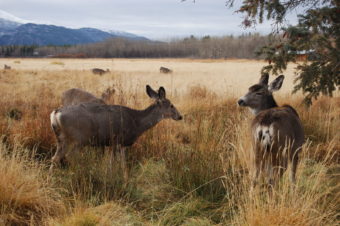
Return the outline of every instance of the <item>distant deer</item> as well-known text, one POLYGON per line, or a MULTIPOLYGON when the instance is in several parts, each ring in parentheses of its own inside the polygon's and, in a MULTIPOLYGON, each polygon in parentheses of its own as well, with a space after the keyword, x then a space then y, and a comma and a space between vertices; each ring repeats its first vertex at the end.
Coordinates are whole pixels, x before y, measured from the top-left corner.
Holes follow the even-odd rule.
POLYGON ((108 69, 106 71, 102 69, 98 68, 93 68, 92 71, 93 74, 97 74, 102 75, 109 72, 111 71, 108 69))
POLYGON ((116 90, 113 85, 112 87, 108 87, 101 95, 101 97, 105 102, 110 103, 111 103, 113 98, 112 98, 114 95, 116 91, 116 90))
POLYGON ((265 174, 267 177, 269 185, 273 185, 276 178, 280 178, 287 168, 288 161, 291 165, 290 179, 293 185, 296 179, 296 173, 300 151, 304 142, 304 132, 302 124, 297 112, 294 108, 288 105, 278 106, 273 97, 272 93, 280 89, 284 79, 283 75, 279 76, 268 85, 269 74, 265 74, 261 76, 258 84, 251 86, 247 94, 238 100, 238 105, 249 107, 255 115, 251 125, 253 150, 254 154, 255 171, 253 177, 253 188, 259 176, 265 174))
POLYGON ((65 91, 62 95, 62 105, 65 106, 71 105, 75 105, 86 102, 92 102, 101 104, 105 104, 104 100, 96 97, 90 93, 86 91, 77 88, 73 88, 65 91))
MULTIPOLYGON (((74 144, 77 149, 83 146, 89 145, 101 147, 106 146, 116 146, 121 151, 121 160, 122 168, 126 170, 125 159, 125 147, 130 146, 136 141, 139 136, 162 120, 168 118, 175 120, 181 120, 182 116, 173 105, 166 97, 166 93, 164 88, 160 87, 157 93, 148 84, 145 89, 149 97, 154 99, 154 103, 144 110, 135 110, 124 106, 116 105, 103 105, 96 103, 85 103, 64 107, 53 111, 50 116, 51 121, 51 125, 57 139, 57 149, 55 154, 52 159, 52 164, 49 170, 52 170, 54 165, 59 163, 66 156, 68 145, 74 144)), ((124 177, 127 178, 127 173, 124 173, 124 177)))
POLYGON ((4 70, 11 70, 11 67, 5 64, 4 65, 4 70))
POLYGON ((160 73, 165 73, 165 74, 174 72, 170 69, 165 67, 160 67, 160 73))

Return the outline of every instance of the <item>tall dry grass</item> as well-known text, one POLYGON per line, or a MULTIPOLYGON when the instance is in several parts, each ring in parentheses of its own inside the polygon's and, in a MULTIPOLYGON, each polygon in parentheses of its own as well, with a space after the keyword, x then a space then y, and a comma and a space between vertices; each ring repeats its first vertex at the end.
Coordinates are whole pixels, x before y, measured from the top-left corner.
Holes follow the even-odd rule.
POLYGON ((26 149, 17 146, 12 149, 8 149, 2 142, 0 146, 0 224, 9 225, 42 225, 44 222, 52 217, 61 217, 65 212, 65 207, 61 196, 56 188, 45 179, 47 179, 43 164, 36 162, 28 153, 26 149))
MULTIPOLYGON (((114 71, 106 77, 95 77, 89 71, 69 70, 14 70, 0 74, 0 87, 4 93, 0 100, 0 131, 2 139, 0 165, 1 173, 0 188, 6 190, 0 202, 1 217, 16 216, 8 220, 17 220, 20 224, 73 225, 256 225, 336 225, 339 218, 339 186, 340 114, 340 97, 318 99, 309 110, 300 104, 302 98, 285 92, 277 97, 278 103, 289 103, 297 109, 303 122, 307 138, 298 169, 296 187, 292 188, 286 173, 274 189, 271 197, 261 185, 254 192, 250 194, 251 148, 249 134, 249 124, 253 116, 245 109, 240 109, 235 105, 239 92, 227 93, 202 83, 185 83, 181 89, 171 91, 171 78, 163 84, 154 80, 156 74, 137 67, 136 74, 125 71, 114 71), (169 98, 185 117, 181 122, 166 120, 144 134, 128 151, 129 180, 127 185, 123 185, 123 174, 118 158, 110 167, 109 162, 109 149, 104 152, 95 148, 85 148, 77 155, 68 156, 69 164, 56 170, 50 177, 46 169, 51 155, 55 150, 55 139, 49 126, 49 113, 60 104, 60 94, 66 89, 73 87, 83 88, 99 96, 108 87, 115 87, 115 92, 109 103, 121 104, 140 109, 148 106, 151 102, 145 93, 145 82, 150 79, 153 86, 165 85, 169 98), (16 202, 8 202, 8 197, 18 197, 16 202), (18 201, 25 197, 32 197, 29 202, 18 201), (11 181, 17 181, 15 186, 9 186, 11 181), (134 83, 128 80, 134 76, 134 83), (60 210, 53 213, 52 209, 60 210), (150 72, 152 76, 144 75, 150 72)), ((185 81, 193 81, 196 72, 208 70, 203 64, 191 73, 177 73, 177 79, 186 76, 185 81)), ((257 75, 254 79, 249 75, 249 80, 257 81, 257 75)), ((25 65, 25 60, 21 60, 21 65, 25 65)), ((128 68, 119 64, 117 67, 128 68)), ((66 60, 65 67, 69 66, 66 60)))

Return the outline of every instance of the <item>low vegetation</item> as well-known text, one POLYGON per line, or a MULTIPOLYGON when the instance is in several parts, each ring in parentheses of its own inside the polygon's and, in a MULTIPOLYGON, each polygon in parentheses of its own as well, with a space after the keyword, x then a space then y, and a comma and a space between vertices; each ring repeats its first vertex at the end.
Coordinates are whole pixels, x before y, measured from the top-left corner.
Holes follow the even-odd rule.
MULTIPOLYGON (((109 78, 94 76, 89 72, 69 71, 65 70, 41 71, 25 69, 12 71, 1 74, 0 79, 3 94, 0 98, 0 224, 43 225, 338 225, 340 207, 339 192, 340 115, 340 97, 322 98, 306 109, 301 103, 302 97, 287 94, 277 95, 278 103, 291 103, 298 111, 305 127, 306 139, 297 173, 297 186, 292 188, 286 172, 270 196, 264 186, 258 186, 254 193, 249 192, 250 185, 249 172, 252 168, 250 151, 249 126, 252 116, 247 110, 237 107, 236 102, 238 94, 225 95, 212 87, 201 84, 193 84, 171 94, 171 100, 184 117, 182 122, 164 121, 145 133, 128 151, 129 182, 125 185, 119 157, 111 166, 109 148, 104 151, 94 148, 86 147, 77 155, 69 155, 67 163, 50 175, 48 171, 51 156, 55 149, 56 141, 50 128, 49 119, 50 112, 59 106, 61 93, 68 88, 77 87, 84 89, 98 96, 108 87, 115 87, 115 92, 109 101, 140 109, 150 104, 149 99, 145 94, 144 84, 128 89, 124 79, 124 72, 112 72, 109 78), (21 112, 21 117, 16 120, 8 115, 14 108, 21 112)), ((170 88, 171 83, 161 84, 170 88)), ((256 80, 259 74, 254 74, 256 80)))
POLYGON ((62 66, 65 64, 63 62, 57 61, 52 61, 51 64, 54 65, 58 65, 62 66))
POLYGON ((6 147, 5 143, 0 143, 0 174, 1 178, 0 183, 0 224, 19 225, 37 225, 47 220, 52 217, 64 215, 65 211, 65 205, 59 192, 47 179, 47 175, 44 169, 44 164, 40 164, 32 159, 33 153, 19 146, 11 147, 13 148, 6 147))

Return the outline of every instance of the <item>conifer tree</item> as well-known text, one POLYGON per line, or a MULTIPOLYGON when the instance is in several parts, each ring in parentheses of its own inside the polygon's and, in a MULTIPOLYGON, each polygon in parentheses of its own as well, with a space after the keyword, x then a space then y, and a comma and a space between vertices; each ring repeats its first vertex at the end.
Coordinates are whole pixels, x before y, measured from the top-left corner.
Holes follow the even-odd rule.
MULTIPOLYGON (((253 26, 257 23, 262 23, 264 19, 276 21, 271 36, 275 36, 268 45, 261 48, 257 53, 263 56, 270 63, 262 69, 262 73, 269 73, 278 74, 285 70, 289 62, 296 62, 298 65, 295 72, 297 76, 295 82, 294 92, 301 90, 305 96, 304 101, 308 105, 321 94, 331 96, 333 95, 334 91, 339 90, 340 80, 340 0, 244 0, 238 12, 245 14, 243 25, 247 27, 253 26), (294 25, 286 26, 284 24, 287 13, 298 8, 304 12, 298 16, 298 24, 294 25), (298 56, 305 53, 307 60, 303 62, 297 62, 298 56)), ((229 0, 226 5, 233 6, 234 0, 229 0)))

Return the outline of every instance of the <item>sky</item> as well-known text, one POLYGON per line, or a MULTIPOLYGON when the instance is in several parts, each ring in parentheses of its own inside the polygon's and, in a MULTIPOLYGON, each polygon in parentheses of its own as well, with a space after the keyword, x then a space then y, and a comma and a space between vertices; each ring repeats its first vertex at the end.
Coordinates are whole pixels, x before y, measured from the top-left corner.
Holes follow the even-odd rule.
MULTIPOLYGON (((200 37, 207 35, 213 36, 234 35, 239 35, 243 33, 256 32, 266 34, 271 31, 271 22, 267 22, 257 25, 256 28, 245 29, 240 26, 244 15, 240 14, 234 12, 241 1, 237 0, 234 8, 229 8, 225 6, 226 0, 188 0, 184 1, 180 0, 0 0, 0 16, 7 13, 16 17, 23 22, 31 22, 45 24, 51 24, 73 28, 90 27, 105 30, 125 31, 146 37, 155 40, 165 40, 173 38, 180 38, 192 35, 200 37)), ((288 16, 289 23, 296 24, 296 11, 288 16)))

